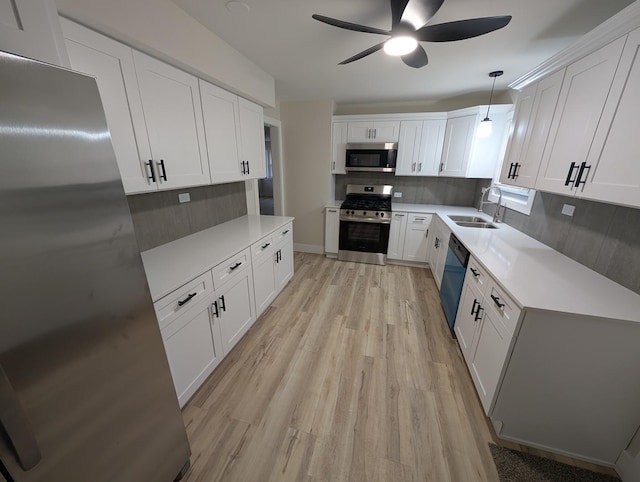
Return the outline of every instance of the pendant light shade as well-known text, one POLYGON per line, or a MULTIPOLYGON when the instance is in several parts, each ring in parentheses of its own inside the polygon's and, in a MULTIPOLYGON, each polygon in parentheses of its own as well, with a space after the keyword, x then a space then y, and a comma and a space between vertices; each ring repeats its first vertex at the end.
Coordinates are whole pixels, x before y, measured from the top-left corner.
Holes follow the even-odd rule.
POLYGON ((493 83, 491 91, 489 103, 486 116, 479 124, 476 134, 478 138, 485 138, 490 136, 492 131, 492 122, 489 116, 490 107, 491 107, 493 93, 494 91, 496 78, 503 75, 504 71, 494 71, 488 74, 493 78, 493 83))

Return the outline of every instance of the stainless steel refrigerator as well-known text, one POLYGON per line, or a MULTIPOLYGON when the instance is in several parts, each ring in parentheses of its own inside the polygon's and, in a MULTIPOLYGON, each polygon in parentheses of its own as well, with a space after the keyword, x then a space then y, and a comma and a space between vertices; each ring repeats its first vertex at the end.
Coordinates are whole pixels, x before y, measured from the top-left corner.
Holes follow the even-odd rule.
POLYGON ((157 482, 174 480, 188 464, 190 450, 145 276, 96 83, 91 77, 0 52, 0 477, 12 481, 114 481, 157 482))

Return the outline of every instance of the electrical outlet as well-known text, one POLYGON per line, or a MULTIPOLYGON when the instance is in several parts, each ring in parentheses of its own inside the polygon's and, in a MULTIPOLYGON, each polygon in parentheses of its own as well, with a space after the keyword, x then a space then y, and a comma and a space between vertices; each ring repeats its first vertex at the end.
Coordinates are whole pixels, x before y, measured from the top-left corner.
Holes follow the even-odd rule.
POLYGON ((573 216, 575 210, 575 206, 573 205, 568 204, 564 204, 561 212, 563 215, 572 216, 573 216))
POLYGON ((394 192, 394 197, 397 198, 401 198, 402 196, 402 192, 394 192))
POLYGON ((179 202, 182 203, 190 202, 190 193, 179 193, 178 196, 179 202))

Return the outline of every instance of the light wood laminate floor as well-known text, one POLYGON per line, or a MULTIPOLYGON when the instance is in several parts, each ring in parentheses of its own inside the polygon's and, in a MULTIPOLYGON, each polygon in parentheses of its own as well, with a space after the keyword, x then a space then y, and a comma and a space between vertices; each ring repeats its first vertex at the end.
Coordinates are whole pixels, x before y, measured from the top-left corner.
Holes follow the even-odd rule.
MULTIPOLYGON (((439 301, 437 288, 428 269, 340 262, 318 255, 295 253, 295 277, 185 407, 183 415, 193 453, 186 481, 415 481, 498 481, 487 443, 496 439, 486 420, 458 345, 449 333, 439 301)), ((552 455, 556 459, 594 469, 591 465, 552 455)))

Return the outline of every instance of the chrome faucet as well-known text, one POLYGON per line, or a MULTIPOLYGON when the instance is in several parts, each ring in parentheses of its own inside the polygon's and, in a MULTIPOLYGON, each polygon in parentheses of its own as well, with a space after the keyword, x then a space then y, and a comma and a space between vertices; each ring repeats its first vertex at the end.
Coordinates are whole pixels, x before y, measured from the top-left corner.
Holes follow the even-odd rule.
POLYGON ((502 205, 502 201, 503 195, 502 191, 498 186, 493 186, 488 188, 482 188, 482 192, 480 201, 480 205, 478 209, 479 212, 483 212, 483 206, 486 204, 496 204, 496 209, 493 218, 493 223, 499 223, 503 220, 505 208, 507 207, 502 205), (497 203, 492 201, 484 200, 486 193, 488 198, 488 194, 494 189, 498 191, 498 195, 499 197, 497 203), (504 208, 502 212, 500 208, 504 208))

